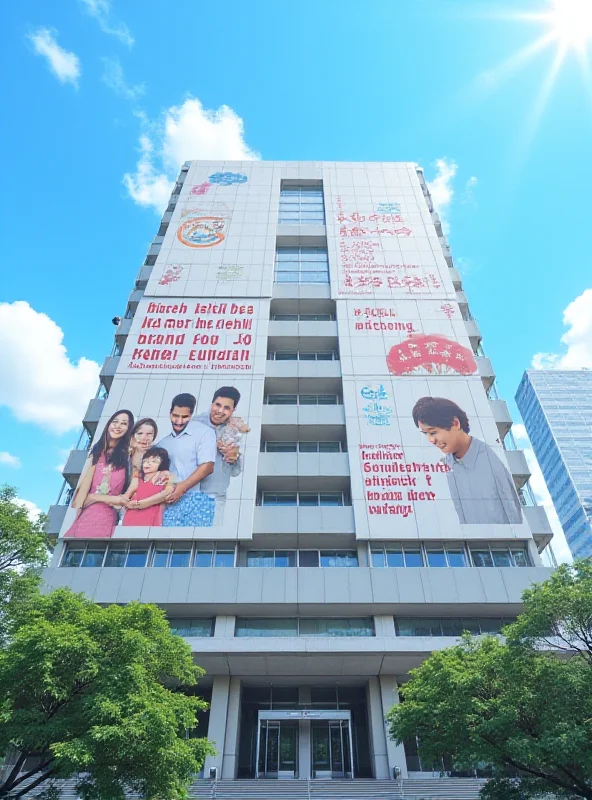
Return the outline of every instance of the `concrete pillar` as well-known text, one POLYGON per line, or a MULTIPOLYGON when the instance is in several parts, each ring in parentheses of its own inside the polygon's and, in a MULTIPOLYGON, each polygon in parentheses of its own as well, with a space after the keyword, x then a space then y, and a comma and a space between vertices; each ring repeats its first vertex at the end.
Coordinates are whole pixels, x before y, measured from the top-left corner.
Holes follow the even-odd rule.
POLYGON ((229 697, 230 676, 214 676, 213 683, 208 732, 208 737, 215 745, 217 752, 216 756, 207 756, 204 765, 204 776, 207 780, 210 768, 217 767, 219 779, 222 775, 222 766, 226 728, 229 697))
POLYGON ((396 635, 395 631, 394 618, 392 615, 374 615, 375 632, 376 638, 384 637, 385 638, 392 638, 396 635))
POLYGON ((221 637, 226 638, 233 638, 235 631, 235 616, 219 615, 215 619, 214 637, 217 638, 221 637))
POLYGON ((374 762, 374 777, 377 779, 387 779, 392 776, 392 772, 389 772, 389 762, 387 752, 387 746, 381 694, 379 681, 377 677, 371 677, 368 682, 367 694, 370 726, 371 748, 372 757, 374 762))
MULTIPOLYGON (((389 737, 388 728, 385 722, 385 730, 390 777, 393 777, 393 768, 398 767, 402 778, 407 778, 408 776, 404 747, 402 744, 398 745, 389 737)), ((379 679, 383 712, 385 715, 392 706, 399 703, 398 685, 395 677, 388 675, 381 675, 379 679)))
MULTIPOLYGON (((300 720, 299 725, 298 752, 298 777, 301 779, 308 779, 312 777, 311 772, 311 724, 310 720, 300 720)), ((309 705, 311 701, 311 686, 303 686, 299 688, 299 704, 305 706, 309 705)))
POLYGON ((236 777, 237 770, 238 754, 239 732, 240 727, 241 683, 239 678, 231 677, 229 688, 228 706, 222 766, 222 778, 232 780, 236 777))
POLYGON ((358 541, 356 546, 357 550, 358 560, 359 567, 366 567, 370 566, 368 562, 368 541, 358 541))

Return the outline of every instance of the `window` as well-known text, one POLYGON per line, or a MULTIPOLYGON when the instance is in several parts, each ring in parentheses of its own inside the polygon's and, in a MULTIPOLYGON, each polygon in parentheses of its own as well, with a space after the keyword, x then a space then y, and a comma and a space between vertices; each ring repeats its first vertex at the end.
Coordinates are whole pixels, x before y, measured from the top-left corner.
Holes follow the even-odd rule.
POLYGON ((333 637, 356 636, 375 636, 373 617, 364 618, 256 618, 236 618, 235 637, 258 637, 321 636, 333 637))
POLYGON ((166 223, 162 223, 159 228, 157 235, 162 237, 166 234, 168 227, 169 223, 168 222, 166 223))
POLYGON ((358 562, 357 553, 354 551, 320 551, 320 566, 329 568, 336 567, 358 567, 358 562))
POLYGON ((337 351, 308 352, 298 351, 272 351, 267 354, 267 360, 284 361, 334 361, 339 360, 339 355, 337 351))
POLYGON ((169 565, 171 567, 188 567, 190 563, 191 553, 191 545, 181 545, 177 544, 172 546, 169 565))
POLYGON ((276 251, 275 272, 275 282, 280 283, 329 283, 328 253, 326 248, 302 247, 278 247, 276 251))
POLYGON ((272 492, 264 491, 261 495, 259 505, 267 506, 271 505, 278 506, 296 506, 307 507, 330 506, 339 506, 350 505, 343 492, 324 492, 320 493, 304 492, 272 492))
POLYGON ((295 225, 302 224, 310 224, 323 225, 325 221, 323 194, 322 186, 289 186, 283 185, 280 191, 278 223, 295 225))
POLYGON ((270 442, 262 441, 260 448, 261 452, 274 453, 296 453, 298 444, 297 442, 270 442))
POLYGON ((170 619, 169 622, 171 632, 177 635, 187 637, 213 637, 215 620, 213 619, 170 619))
POLYGON ((462 635, 464 631, 468 631, 474 635, 497 634, 501 632, 502 627, 516 621, 510 618, 439 618, 397 617, 395 621, 395 628, 397 636, 445 636, 458 637, 462 635))
POLYGON ((264 403, 272 405, 336 405, 341 404, 341 397, 332 394, 314 395, 297 395, 275 394, 269 394, 264 397, 264 403))
POLYGON ((335 321, 336 317, 334 313, 326 313, 322 314, 274 314, 270 317, 272 321, 301 321, 306 322, 329 321, 335 321))
POLYGON ((156 262, 157 256, 155 255, 148 255, 145 260, 144 265, 147 266, 154 266, 156 262))
POLYGON ((270 550, 266 551, 247 551, 247 567, 275 567, 279 568, 296 567, 297 563, 297 553, 293 550, 279 550, 277 551, 270 550))
POLYGON ((396 544, 389 544, 385 545, 371 545, 371 563, 373 567, 424 567, 424 562, 421 545, 413 544, 406 545, 396 544))
POLYGON ((61 567, 80 567, 84 553, 84 548, 76 548, 68 546, 62 560, 61 567))
POLYGON ((501 543, 494 543, 490 542, 482 545, 471 545, 470 552, 473 566, 478 567, 526 567, 531 566, 526 547, 513 545, 508 546, 501 543))
POLYGON ((102 565, 106 547, 87 546, 81 564, 82 567, 101 567, 102 565))

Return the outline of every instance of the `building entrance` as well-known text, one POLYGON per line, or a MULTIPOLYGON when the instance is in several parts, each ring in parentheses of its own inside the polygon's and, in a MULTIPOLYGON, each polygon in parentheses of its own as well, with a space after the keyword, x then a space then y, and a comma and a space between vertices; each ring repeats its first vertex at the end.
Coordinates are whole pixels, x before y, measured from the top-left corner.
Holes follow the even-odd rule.
POLYGON ((257 777, 277 779, 306 778, 354 778, 354 766, 351 744, 352 736, 350 711, 294 709, 294 710, 258 711, 257 762, 257 777))

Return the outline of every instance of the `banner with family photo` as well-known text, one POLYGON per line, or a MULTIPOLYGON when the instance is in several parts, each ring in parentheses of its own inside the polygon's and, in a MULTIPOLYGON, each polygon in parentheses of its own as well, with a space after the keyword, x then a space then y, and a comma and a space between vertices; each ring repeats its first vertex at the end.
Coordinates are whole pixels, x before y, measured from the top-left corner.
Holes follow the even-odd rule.
POLYGON ((528 536, 528 530, 490 406, 479 377, 373 378, 344 380, 344 401, 347 425, 353 502, 357 535, 361 538, 410 538, 419 537, 435 539, 455 537, 463 538, 528 536))
POLYGON ((169 377, 162 374, 151 377, 133 376, 115 378, 61 532, 64 538, 93 539, 126 538, 206 538, 227 539, 250 538, 256 497, 256 480, 263 397, 263 379, 247 376, 169 377))

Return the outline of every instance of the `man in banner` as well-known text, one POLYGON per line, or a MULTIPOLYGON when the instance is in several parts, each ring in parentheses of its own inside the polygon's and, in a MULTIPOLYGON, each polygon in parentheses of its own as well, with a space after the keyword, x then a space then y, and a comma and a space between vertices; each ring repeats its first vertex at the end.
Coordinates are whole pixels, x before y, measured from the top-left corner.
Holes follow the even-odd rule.
POLYGON ((192 416, 195 410, 196 400, 192 394, 183 393, 176 396, 172 401, 170 412, 172 431, 157 444, 169 453, 171 472, 177 482, 173 493, 167 497, 163 520, 163 527, 209 527, 213 524, 215 508, 215 498, 204 492, 202 486, 203 481, 213 472, 216 458, 216 436, 212 430, 200 422, 192 421, 192 416))
POLYGON ((240 393, 235 387, 225 386, 215 391, 209 411, 200 414, 195 417, 195 421, 209 427, 215 434, 217 442, 217 448, 214 469, 212 473, 201 482, 201 491, 215 498, 216 506, 216 524, 222 521, 227 490, 230 483, 230 478, 238 476, 242 472, 243 462, 240 452, 241 433, 248 430, 242 419, 237 417, 233 416, 240 399, 240 393))
POLYGON ((520 524, 522 520, 521 506, 511 477, 507 469, 491 448, 480 440, 469 435, 470 428, 467 415, 454 401, 437 397, 422 397, 416 403, 412 412, 414 423, 444 455, 443 463, 450 467, 447 476, 451 496, 461 524, 520 524))

